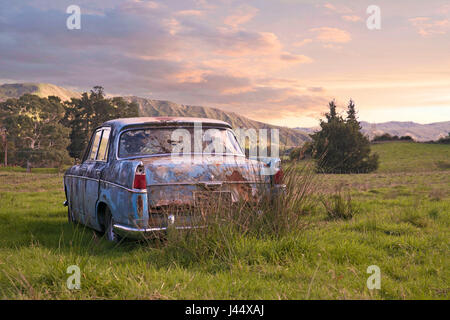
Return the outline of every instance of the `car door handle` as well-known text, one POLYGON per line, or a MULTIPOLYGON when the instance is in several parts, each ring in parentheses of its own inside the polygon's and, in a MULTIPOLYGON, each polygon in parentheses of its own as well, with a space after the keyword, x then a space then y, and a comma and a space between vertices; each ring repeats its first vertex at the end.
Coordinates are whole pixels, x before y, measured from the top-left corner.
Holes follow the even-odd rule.
POLYGON ((101 174, 102 171, 100 169, 96 169, 95 172, 96 178, 100 178, 101 174))

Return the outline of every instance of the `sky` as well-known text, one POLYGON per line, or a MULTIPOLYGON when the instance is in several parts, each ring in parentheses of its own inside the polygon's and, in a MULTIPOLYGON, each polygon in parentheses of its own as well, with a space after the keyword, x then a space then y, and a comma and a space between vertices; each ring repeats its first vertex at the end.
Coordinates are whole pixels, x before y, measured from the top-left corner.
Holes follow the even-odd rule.
POLYGON ((111 95, 133 95, 185 104, 215 107, 267 123, 291 127, 314 127, 326 111, 328 102, 334 98, 342 111, 350 98, 355 101, 360 119, 368 122, 407 121, 426 123, 450 120, 450 2, 435 0, 372 0, 368 1, 250 0, 245 1, 223 0, 173 0, 159 1, 129 0, 82 1, 46 0, 20 1, 0 0, 0 83, 27 82, 46 82, 81 91, 100 85, 111 95), (72 15, 66 12, 70 4, 80 7, 80 29, 68 29, 67 20, 72 15), (379 17, 367 8, 372 5, 379 7, 379 17), (372 27, 379 20, 379 28, 372 27))

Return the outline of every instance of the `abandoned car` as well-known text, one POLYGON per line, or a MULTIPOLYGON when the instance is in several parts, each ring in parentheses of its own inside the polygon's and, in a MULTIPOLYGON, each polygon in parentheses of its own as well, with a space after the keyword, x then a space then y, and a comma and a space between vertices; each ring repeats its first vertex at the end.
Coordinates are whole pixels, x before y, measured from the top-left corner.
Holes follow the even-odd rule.
POLYGON ((141 117, 110 120, 94 130, 88 146, 80 163, 68 169, 64 176, 64 185, 69 222, 76 222, 105 233, 107 240, 116 241, 122 237, 137 238, 154 235, 160 232, 166 232, 168 228, 187 229, 199 227, 194 212, 206 202, 217 201, 232 203, 239 201, 256 201, 261 195, 261 190, 269 192, 273 198, 282 187, 282 171, 278 168, 279 160, 261 161, 246 158, 230 125, 222 121, 200 118, 166 117, 141 117), (269 166, 276 168, 269 174, 260 174, 260 170, 269 166))

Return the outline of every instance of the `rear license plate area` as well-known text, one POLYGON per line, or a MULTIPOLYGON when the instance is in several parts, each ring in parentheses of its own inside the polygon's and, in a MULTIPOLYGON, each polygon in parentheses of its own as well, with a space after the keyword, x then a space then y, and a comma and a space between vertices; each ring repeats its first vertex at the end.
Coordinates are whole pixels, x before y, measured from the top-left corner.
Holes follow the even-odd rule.
POLYGON ((192 194, 194 194, 194 207, 204 214, 204 212, 224 209, 228 209, 231 207, 232 199, 231 192, 227 191, 196 191, 192 194))

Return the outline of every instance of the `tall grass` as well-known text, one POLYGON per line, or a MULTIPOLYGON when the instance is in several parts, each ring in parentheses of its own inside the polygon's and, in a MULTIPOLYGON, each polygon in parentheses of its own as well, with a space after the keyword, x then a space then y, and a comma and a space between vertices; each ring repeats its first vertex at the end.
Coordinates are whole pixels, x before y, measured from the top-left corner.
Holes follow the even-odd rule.
MULTIPOLYGON (((284 180, 285 188, 278 190, 272 189, 269 193, 259 190, 260 197, 256 203, 242 200, 234 203, 231 207, 222 202, 211 203, 206 210, 206 215, 197 214, 195 224, 203 227, 182 232, 169 228, 163 250, 170 256, 184 264, 191 265, 213 260, 222 268, 234 264, 238 258, 237 250, 253 239, 281 239, 286 236, 305 227, 305 221, 301 218, 315 211, 317 201, 314 196, 316 188, 314 169, 308 164, 301 166, 295 164, 284 167, 284 180)), ((155 246, 155 241, 148 241, 148 245, 155 246)))

